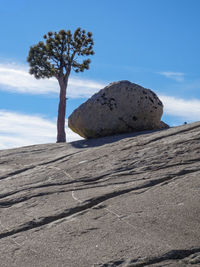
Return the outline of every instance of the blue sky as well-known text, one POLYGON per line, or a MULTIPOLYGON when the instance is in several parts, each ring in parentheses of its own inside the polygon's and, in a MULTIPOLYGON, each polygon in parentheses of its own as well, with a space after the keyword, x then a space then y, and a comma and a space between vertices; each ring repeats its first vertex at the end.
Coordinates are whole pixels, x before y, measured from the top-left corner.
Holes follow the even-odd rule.
MULTIPOLYGON (((95 55, 91 57, 92 62, 90 66, 90 70, 80 74, 71 73, 68 90, 67 113, 66 119, 72 111, 92 95, 112 81, 127 80, 139 84, 156 92, 164 104, 164 114, 162 119, 171 126, 183 124, 185 121, 190 122, 200 120, 200 26, 200 0, 194 0, 83 0, 59 0, 55 1, 49 0, 0 0, 0 33, 1 37, 0 46, 0 149, 15 147, 32 144, 56 142, 56 122, 59 90, 57 82, 53 79, 35 80, 28 72, 28 64, 26 60, 30 46, 39 42, 45 33, 62 29, 69 29, 74 30, 79 27, 93 32, 95 55)), ((80 138, 67 128, 67 140, 72 141, 80 138)))

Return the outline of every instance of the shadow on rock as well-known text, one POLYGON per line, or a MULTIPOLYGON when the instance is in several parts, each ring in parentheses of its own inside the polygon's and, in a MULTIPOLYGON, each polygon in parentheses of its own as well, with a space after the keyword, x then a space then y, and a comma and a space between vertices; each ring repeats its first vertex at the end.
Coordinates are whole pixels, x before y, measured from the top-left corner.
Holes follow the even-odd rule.
POLYGON ((115 135, 103 137, 87 139, 76 141, 70 143, 73 147, 78 148, 84 148, 97 147, 102 146, 106 144, 111 144, 111 143, 119 141, 126 138, 135 137, 141 135, 152 133, 163 130, 165 129, 158 129, 156 130, 151 130, 136 132, 126 133, 115 135))

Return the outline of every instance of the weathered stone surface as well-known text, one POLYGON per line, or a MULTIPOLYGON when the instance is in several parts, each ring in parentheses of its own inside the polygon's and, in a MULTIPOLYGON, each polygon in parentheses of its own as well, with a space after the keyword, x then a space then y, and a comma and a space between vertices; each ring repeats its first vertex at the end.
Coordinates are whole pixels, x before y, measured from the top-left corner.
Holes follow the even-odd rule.
POLYGON ((170 128, 170 126, 164 122, 162 121, 160 121, 159 129, 166 129, 170 128))
POLYGON ((70 128, 84 138, 92 138, 122 133, 133 132, 144 130, 156 129, 160 128, 160 121, 163 111, 163 105, 155 93, 148 89, 128 81, 118 81, 110 84, 95 94, 72 113, 68 119, 68 124, 70 128))
POLYGON ((64 266, 75 267, 154 266, 187 267, 200 266, 200 122, 160 131, 137 133, 132 133, 96 139, 84 140, 68 144, 54 144, 40 145, 0 151, 0 266, 7 267, 64 266))

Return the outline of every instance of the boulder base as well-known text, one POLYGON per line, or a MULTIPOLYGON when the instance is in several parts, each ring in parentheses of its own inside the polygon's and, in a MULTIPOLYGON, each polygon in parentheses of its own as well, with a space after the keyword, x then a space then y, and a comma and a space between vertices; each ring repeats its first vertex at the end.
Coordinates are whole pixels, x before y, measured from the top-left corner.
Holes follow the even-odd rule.
POLYGON ((72 113, 68 119, 68 124, 70 128, 84 138, 93 138, 122 133, 156 129, 160 129, 160 121, 163 111, 163 105, 155 93, 152 91, 136 84, 126 81, 118 81, 110 84, 95 94, 72 113))
POLYGON ((162 121, 160 121, 159 129, 166 129, 170 128, 170 126, 164 122, 162 121))

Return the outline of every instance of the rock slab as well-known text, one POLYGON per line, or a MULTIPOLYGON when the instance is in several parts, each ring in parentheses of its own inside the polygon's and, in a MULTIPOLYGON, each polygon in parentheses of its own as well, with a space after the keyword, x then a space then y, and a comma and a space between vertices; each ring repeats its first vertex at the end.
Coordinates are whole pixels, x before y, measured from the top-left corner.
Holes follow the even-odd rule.
POLYGON ((0 267, 34 267, 38 266, 79 267, 135 267, 144 266, 195 267, 200 266, 200 137, 200 122, 160 131, 133 133, 75 142, 68 144, 50 144, 25 147, 0 151, 0 267))
POLYGON ((150 90, 128 81, 118 81, 110 84, 95 94, 72 113, 68 119, 68 124, 70 128, 84 138, 93 138, 123 133, 145 130, 157 129, 161 127, 160 124, 161 117, 163 113, 163 104, 154 92, 150 90))

